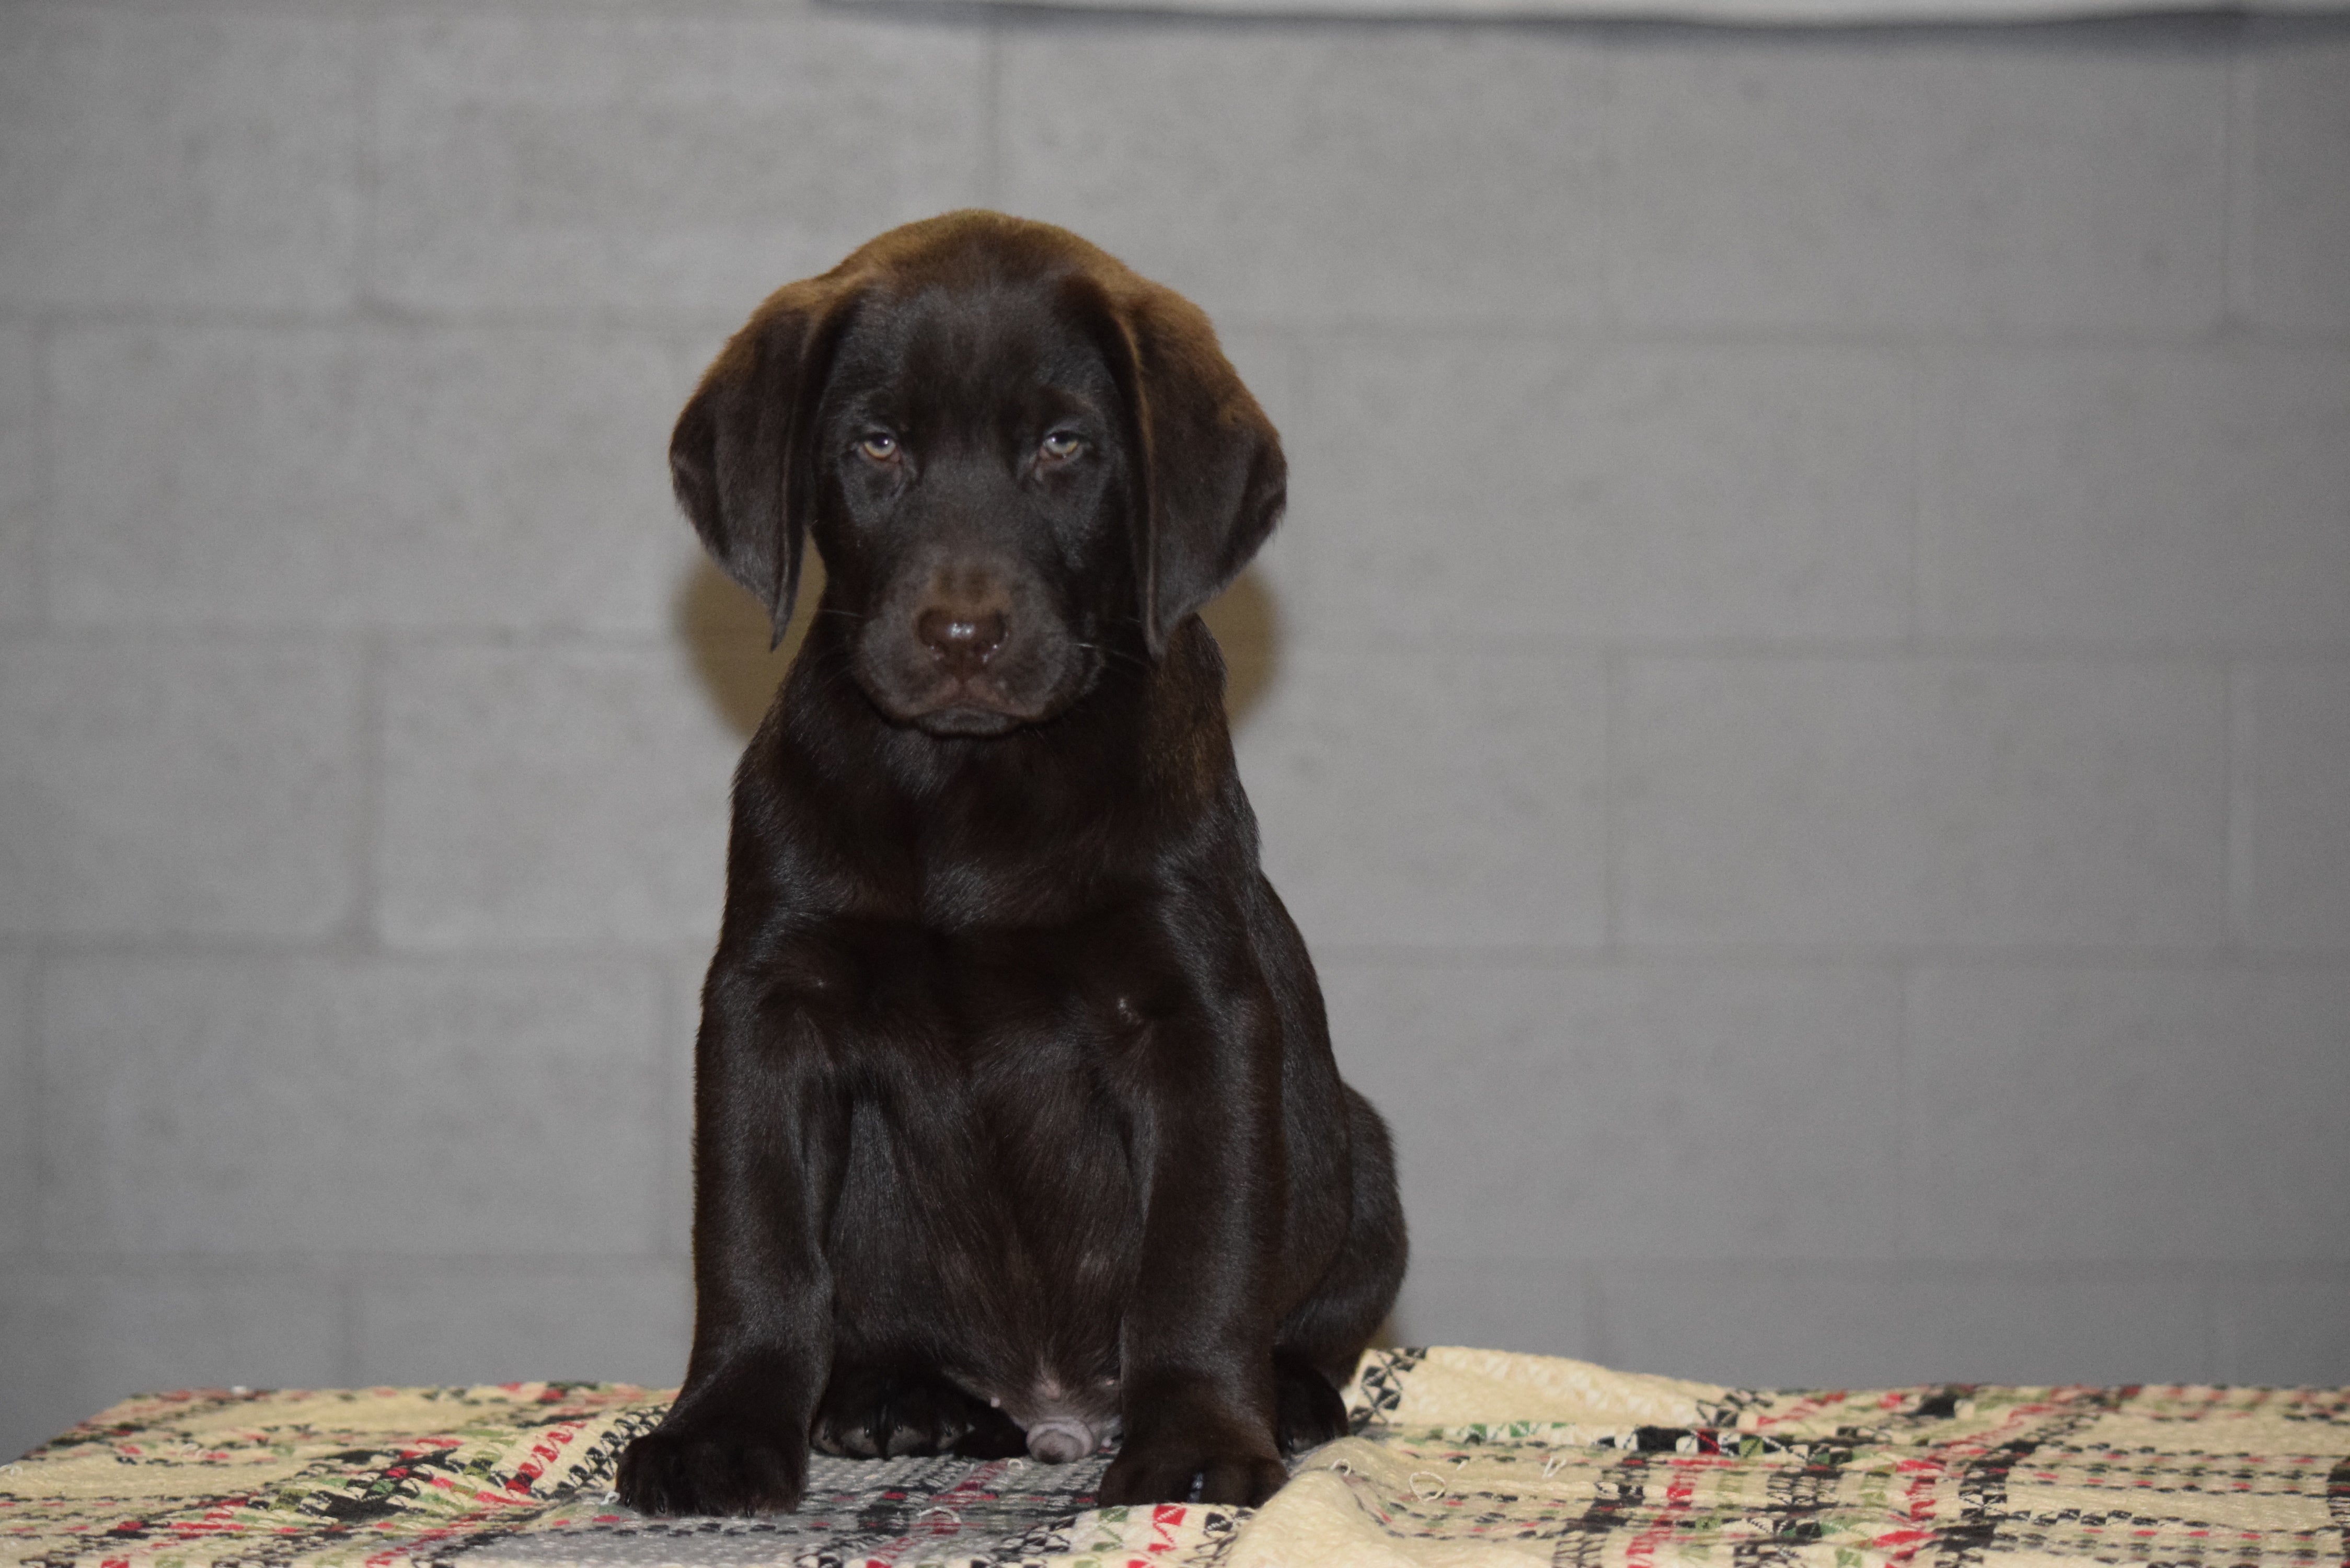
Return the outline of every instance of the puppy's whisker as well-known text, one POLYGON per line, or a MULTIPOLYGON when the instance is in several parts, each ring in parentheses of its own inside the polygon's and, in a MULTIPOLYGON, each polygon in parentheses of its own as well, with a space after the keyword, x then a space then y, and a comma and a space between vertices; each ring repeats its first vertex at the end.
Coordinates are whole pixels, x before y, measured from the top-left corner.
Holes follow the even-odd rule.
POLYGON ((1127 649, 1114 645, 1091 642, 1074 639, 1072 646, 1098 655, 1108 660, 1122 661, 1139 669, 1147 670, 1150 668, 1149 660, 1127 649))

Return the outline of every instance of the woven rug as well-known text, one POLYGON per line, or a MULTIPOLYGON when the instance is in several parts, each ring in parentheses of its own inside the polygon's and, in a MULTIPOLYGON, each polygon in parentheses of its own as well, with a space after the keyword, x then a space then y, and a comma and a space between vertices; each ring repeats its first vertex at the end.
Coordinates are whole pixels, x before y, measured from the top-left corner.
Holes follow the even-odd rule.
POLYGON ((608 1491, 619 1449, 658 1419, 665 1395, 616 1384, 290 1392, 197 1391, 130 1399, 0 1472, 0 1563, 102 1568, 296 1564, 487 1568, 745 1568, 764 1564, 1179 1565, 1430 1565, 1709 1563, 1718 1568, 2077 1563, 2245 1565, 2350 1563, 2350 1390, 1935 1386, 1878 1391, 1748 1391, 1618 1373, 1575 1361, 1451 1348, 1368 1353, 1347 1393, 1356 1434, 1300 1457, 1290 1483, 1263 1509, 1092 1507, 1101 1463, 1054 1468, 1018 1460, 816 1461, 802 1512, 774 1520, 649 1520, 618 1507, 608 1491))

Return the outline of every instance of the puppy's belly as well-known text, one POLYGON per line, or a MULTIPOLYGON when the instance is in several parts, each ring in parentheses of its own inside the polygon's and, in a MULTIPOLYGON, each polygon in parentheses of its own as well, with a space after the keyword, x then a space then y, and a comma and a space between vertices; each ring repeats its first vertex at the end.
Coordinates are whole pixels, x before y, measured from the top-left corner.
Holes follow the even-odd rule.
POLYGON ((1121 1147, 1107 1128, 1052 1116, 1049 1099, 1032 1096, 1019 1110, 989 1117, 984 1097, 912 1119, 923 1136, 868 1103, 852 1111, 848 1164, 830 1239, 839 1352, 875 1362, 932 1366, 969 1392, 1002 1408, 1027 1432, 1032 1455, 1053 1463, 1078 1459, 1113 1440, 1118 1431, 1119 1336, 1123 1307, 1139 1265, 1139 1220, 1121 1147))
POLYGON ((1055 1376, 1047 1373, 1010 1396, 990 1396, 1024 1429, 1031 1456, 1048 1463, 1074 1462, 1114 1442, 1119 1432, 1118 1385, 1111 1376, 1076 1386, 1066 1385, 1055 1376))

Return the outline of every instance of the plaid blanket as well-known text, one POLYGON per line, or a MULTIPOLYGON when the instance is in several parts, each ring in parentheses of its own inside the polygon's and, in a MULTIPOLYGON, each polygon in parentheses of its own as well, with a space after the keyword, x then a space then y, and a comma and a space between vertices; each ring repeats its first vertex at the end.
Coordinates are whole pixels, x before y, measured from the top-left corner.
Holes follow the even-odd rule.
POLYGON ((1573 1361, 1464 1348, 1369 1352, 1347 1392, 1356 1432, 1298 1459, 1290 1484, 1257 1511, 1181 1503, 1125 1510, 1093 1507, 1101 1463, 1054 1468, 1015 1460, 816 1461, 802 1512, 775 1520, 647 1520, 618 1507, 608 1490, 619 1449, 660 1417, 665 1396, 625 1386, 529 1384, 467 1388, 176 1393, 127 1400, 0 1472, 0 1563, 80 1568, 175 1568, 211 1564, 497 1568, 748 1568, 754 1564, 1171 1565, 1269 1568, 1273 1565, 1716 1564, 1721 1568, 1844 1568, 2070 1562, 2234 1565, 2350 1563, 2350 1391, 2188 1387, 1918 1387, 1883 1391, 1749 1391, 1620 1373, 1573 1361))

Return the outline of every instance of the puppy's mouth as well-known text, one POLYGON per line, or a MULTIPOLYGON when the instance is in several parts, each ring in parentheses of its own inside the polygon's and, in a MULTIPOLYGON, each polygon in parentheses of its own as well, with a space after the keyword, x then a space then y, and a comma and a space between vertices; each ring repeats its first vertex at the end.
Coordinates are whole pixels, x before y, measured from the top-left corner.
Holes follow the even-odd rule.
POLYGON ((973 691, 972 682, 955 682, 955 690, 927 707, 893 716, 928 733, 943 736, 989 736, 1001 734, 1046 716, 1046 710, 1013 703, 1003 694, 973 691))
POLYGON ((884 714, 895 722, 940 737, 982 737, 1003 734, 1022 726, 1051 719, 1067 707, 1086 683, 1055 681, 1047 691, 1033 696, 1018 693, 1005 682, 983 674, 960 679, 941 671, 912 691, 890 691, 885 682, 865 681, 868 693, 884 714))

